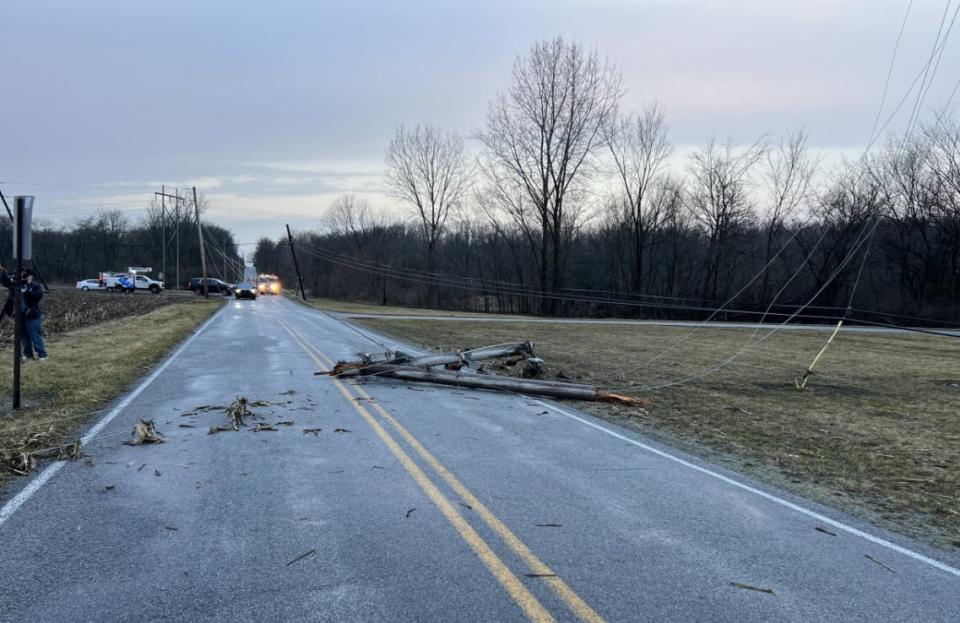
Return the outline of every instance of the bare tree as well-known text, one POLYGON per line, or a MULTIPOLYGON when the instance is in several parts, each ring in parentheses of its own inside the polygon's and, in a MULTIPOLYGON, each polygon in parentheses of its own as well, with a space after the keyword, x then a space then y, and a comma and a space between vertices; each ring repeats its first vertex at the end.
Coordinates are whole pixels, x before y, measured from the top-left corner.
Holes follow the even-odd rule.
POLYGON ((689 205, 692 218, 706 233, 708 246, 704 269, 702 296, 713 300, 717 297, 728 244, 735 233, 751 218, 753 210, 749 195, 749 173, 766 151, 762 141, 746 148, 739 148, 729 141, 719 146, 712 140, 698 150, 691 156, 689 191, 689 205))
POLYGON ((114 263, 118 255, 118 248, 129 227, 129 220, 125 213, 118 209, 101 209, 97 213, 94 225, 102 247, 105 260, 109 270, 115 270, 114 263))
MULTIPOLYGON (((563 241, 571 226, 567 202, 587 178, 596 151, 603 143, 603 125, 613 113, 622 92, 620 74, 607 61, 601 61, 595 52, 589 53, 578 43, 565 41, 559 38, 536 43, 526 57, 518 57, 514 63, 512 88, 497 97, 490 106, 485 130, 478 135, 486 149, 487 169, 498 171, 492 178, 494 184, 511 179, 523 189, 538 216, 540 285, 543 290, 560 291, 563 281, 563 241)), ((541 312, 548 313, 555 311, 554 301, 541 301, 541 312)))
POLYGON ((651 201, 652 186, 662 174, 667 159, 673 151, 667 137, 668 129, 662 108, 653 104, 639 114, 634 114, 621 118, 611 117, 605 128, 605 137, 611 154, 617 177, 621 185, 622 196, 619 202, 623 215, 631 227, 633 254, 633 289, 639 293, 643 289, 644 255, 649 238, 665 224, 667 215, 662 211, 663 201, 651 201))
POLYGON ((382 219, 373 209, 367 200, 354 194, 345 194, 337 197, 327 209, 324 219, 329 230, 334 235, 350 240, 356 251, 361 253, 369 240, 371 231, 381 225, 382 219))
POLYGON ((417 126, 410 131, 401 125, 386 150, 386 184, 393 196, 403 201, 413 208, 419 220, 426 245, 428 270, 432 272, 435 268, 435 250, 452 210, 456 209, 472 186, 472 167, 462 138, 454 132, 444 131, 434 126, 417 126))
MULTIPOLYGON (((769 264, 776 245, 788 222, 811 197, 811 183, 817 168, 817 162, 809 153, 806 146, 808 137, 804 130, 800 131, 781 139, 777 147, 767 152, 761 177, 765 193, 760 207, 761 224, 766 228, 764 264, 769 264)), ((765 270, 763 276, 760 299, 765 301, 768 297, 770 270, 765 270)))

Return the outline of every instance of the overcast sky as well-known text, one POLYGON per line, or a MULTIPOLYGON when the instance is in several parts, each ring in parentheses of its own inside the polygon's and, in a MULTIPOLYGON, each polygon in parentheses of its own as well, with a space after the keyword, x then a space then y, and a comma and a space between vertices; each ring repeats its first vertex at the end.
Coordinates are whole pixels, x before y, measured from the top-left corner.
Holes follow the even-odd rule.
MULTIPOLYGON (((36 194, 36 216, 66 221, 102 207, 125 209, 135 218, 160 186, 195 186, 211 200, 210 218, 233 230, 241 242, 281 235, 285 221, 303 228, 340 192, 361 193, 388 210, 393 202, 380 193, 383 151, 398 123, 428 122, 469 134, 482 125, 490 98, 509 85, 511 63, 537 40, 562 35, 595 49, 620 67, 628 90, 622 108, 635 109, 655 100, 665 107, 673 142, 686 147, 714 137, 745 142, 806 127, 813 145, 829 154, 854 153, 867 142, 907 0, 650 0, 418 2, 170 1, 77 1, 3 0, 0 63, 5 88, 0 103, 0 186, 6 195, 36 194)), ((929 53, 946 1, 915 0, 894 71, 888 108, 903 95, 929 53)), ((927 106, 944 103, 960 75, 955 37, 948 45, 927 106)))

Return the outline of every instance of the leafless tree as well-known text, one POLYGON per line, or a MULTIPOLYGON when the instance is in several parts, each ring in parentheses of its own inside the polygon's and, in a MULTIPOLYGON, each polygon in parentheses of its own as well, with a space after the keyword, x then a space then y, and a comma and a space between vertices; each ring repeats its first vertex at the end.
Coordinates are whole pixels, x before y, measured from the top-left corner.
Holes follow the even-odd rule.
POLYGON ((633 254, 633 289, 638 292, 643 290, 644 255, 649 238, 665 224, 667 215, 661 208, 665 205, 662 201, 651 200, 652 185, 662 176, 664 167, 672 149, 667 137, 668 129, 662 108, 653 104, 639 114, 632 114, 622 118, 612 116, 604 128, 605 137, 622 191, 619 206, 624 217, 631 227, 633 254))
POLYGON ((435 250, 451 212, 456 209, 472 186, 472 166, 462 138, 454 132, 444 131, 432 125, 418 125, 411 130, 401 125, 386 150, 386 184, 392 195, 413 208, 419 221, 426 245, 428 270, 433 271, 435 267, 435 250))
POLYGON ((324 219, 328 230, 336 235, 351 241, 356 251, 361 252, 369 241, 371 231, 382 224, 382 219, 378 213, 374 211, 367 200, 354 194, 345 194, 337 197, 327 209, 324 219))
MULTIPOLYGON (((788 221, 796 216, 797 212, 811 199, 812 181, 817 168, 817 162, 807 149, 808 134, 801 130, 782 139, 776 147, 767 151, 761 178, 764 194, 760 206, 760 220, 765 229, 765 246, 764 265, 769 264, 775 249, 788 221)), ((770 270, 765 270, 762 281, 760 299, 766 301, 769 290, 770 270)))
POLYGON ((745 148, 738 148, 731 140, 719 146, 713 139, 692 154, 689 170, 689 207, 692 218, 706 233, 708 246, 704 269, 702 294, 705 298, 716 299, 719 293, 719 282, 730 239, 752 217, 753 209, 749 193, 749 174, 765 152, 765 144, 759 142, 745 148))
POLYGON ((97 213, 94 225, 98 234, 99 240, 102 246, 106 262, 110 270, 114 270, 113 265, 118 253, 118 247, 129 228, 129 219, 123 211, 116 209, 101 209, 97 213))
MULTIPOLYGON (((508 91, 499 95, 491 104, 485 130, 478 135, 486 149, 487 169, 498 171, 491 179, 495 185, 504 179, 519 185, 536 211, 539 237, 539 277, 541 289, 556 292, 563 288, 563 240, 570 227, 571 206, 566 203, 588 177, 594 156, 603 142, 602 128, 615 109, 622 92, 620 73, 610 64, 600 59, 596 52, 587 52, 580 43, 565 41, 559 38, 536 43, 526 57, 517 57, 513 69, 513 83, 508 91)), ((552 312, 556 306, 545 298, 541 304, 543 313, 552 312)))

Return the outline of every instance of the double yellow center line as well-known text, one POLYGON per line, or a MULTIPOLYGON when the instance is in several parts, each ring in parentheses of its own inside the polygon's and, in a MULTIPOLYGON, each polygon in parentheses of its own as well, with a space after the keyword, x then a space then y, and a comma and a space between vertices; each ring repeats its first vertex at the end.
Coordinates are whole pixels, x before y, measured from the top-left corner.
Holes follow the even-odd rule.
MULTIPOLYGON (((364 399, 399 435, 502 540, 527 565, 531 574, 543 579, 564 603, 583 621, 602 622, 602 618, 542 561, 479 500, 395 418, 372 398, 362 387, 354 386, 355 395, 341 380, 332 378, 334 385, 374 431, 412 478, 436 506, 530 620, 538 622, 555 621, 550 613, 498 556, 388 431, 356 398, 364 399)), ((334 361, 313 346, 295 329, 278 316, 278 322, 313 361, 319 367, 331 367, 334 361)))

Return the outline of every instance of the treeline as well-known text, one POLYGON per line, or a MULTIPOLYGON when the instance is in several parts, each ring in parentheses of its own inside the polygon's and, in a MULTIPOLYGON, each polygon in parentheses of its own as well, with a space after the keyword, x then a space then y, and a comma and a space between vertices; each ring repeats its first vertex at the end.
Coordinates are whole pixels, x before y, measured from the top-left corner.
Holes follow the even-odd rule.
MULTIPOLYGON (((788 319, 802 307, 804 320, 845 316, 882 322, 919 323, 899 315, 960 322, 960 128, 948 113, 915 124, 858 159, 826 167, 809 148, 803 131, 776 140, 766 137, 748 145, 710 141, 682 157, 675 153, 663 110, 655 105, 635 114, 619 111, 622 83, 616 68, 576 44, 557 39, 538 43, 514 64, 512 86, 494 99, 479 138, 480 154, 469 153, 461 136, 432 126, 400 127, 386 151, 386 184, 406 218, 388 217, 349 194, 333 202, 315 231, 296 236, 306 285, 315 295, 406 305, 521 313, 698 318, 730 299, 721 318, 755 319, 768 310, 771 320, 788 319)), ((291 286, 293 272, 287 243, 261 240, 254 259, 259 269, 281 272, 291 286)))
MULTIPOLYGON (((177 232, 179 227, 179 273, 181 285, 192 277, 201 276, 201 262, 196 221, 183 218, 179 224, 168 214, 164 219, 159 210, 151 206, 143 219, 134 220, 120 210, 101 210, 97 214, 79 219, 68 225, 34 223, 32 236, 34 269, 38 269, 47 283, 70 283, 87 278, 94 278, 101 272, 122 272, 133 266, 153 268, 151 276, 157 278, 165 265, 164 282, 168 288, 176 287, 177 261, 177 232)), ((242 270, 236 244, 231 233, 220 226, 204 221, 203 228, 209 274, 213 277, 240 280, 236 273, 242 270)), ((0 220, 0 257, 12 271, 12 224, 6 217, 0 220)))

